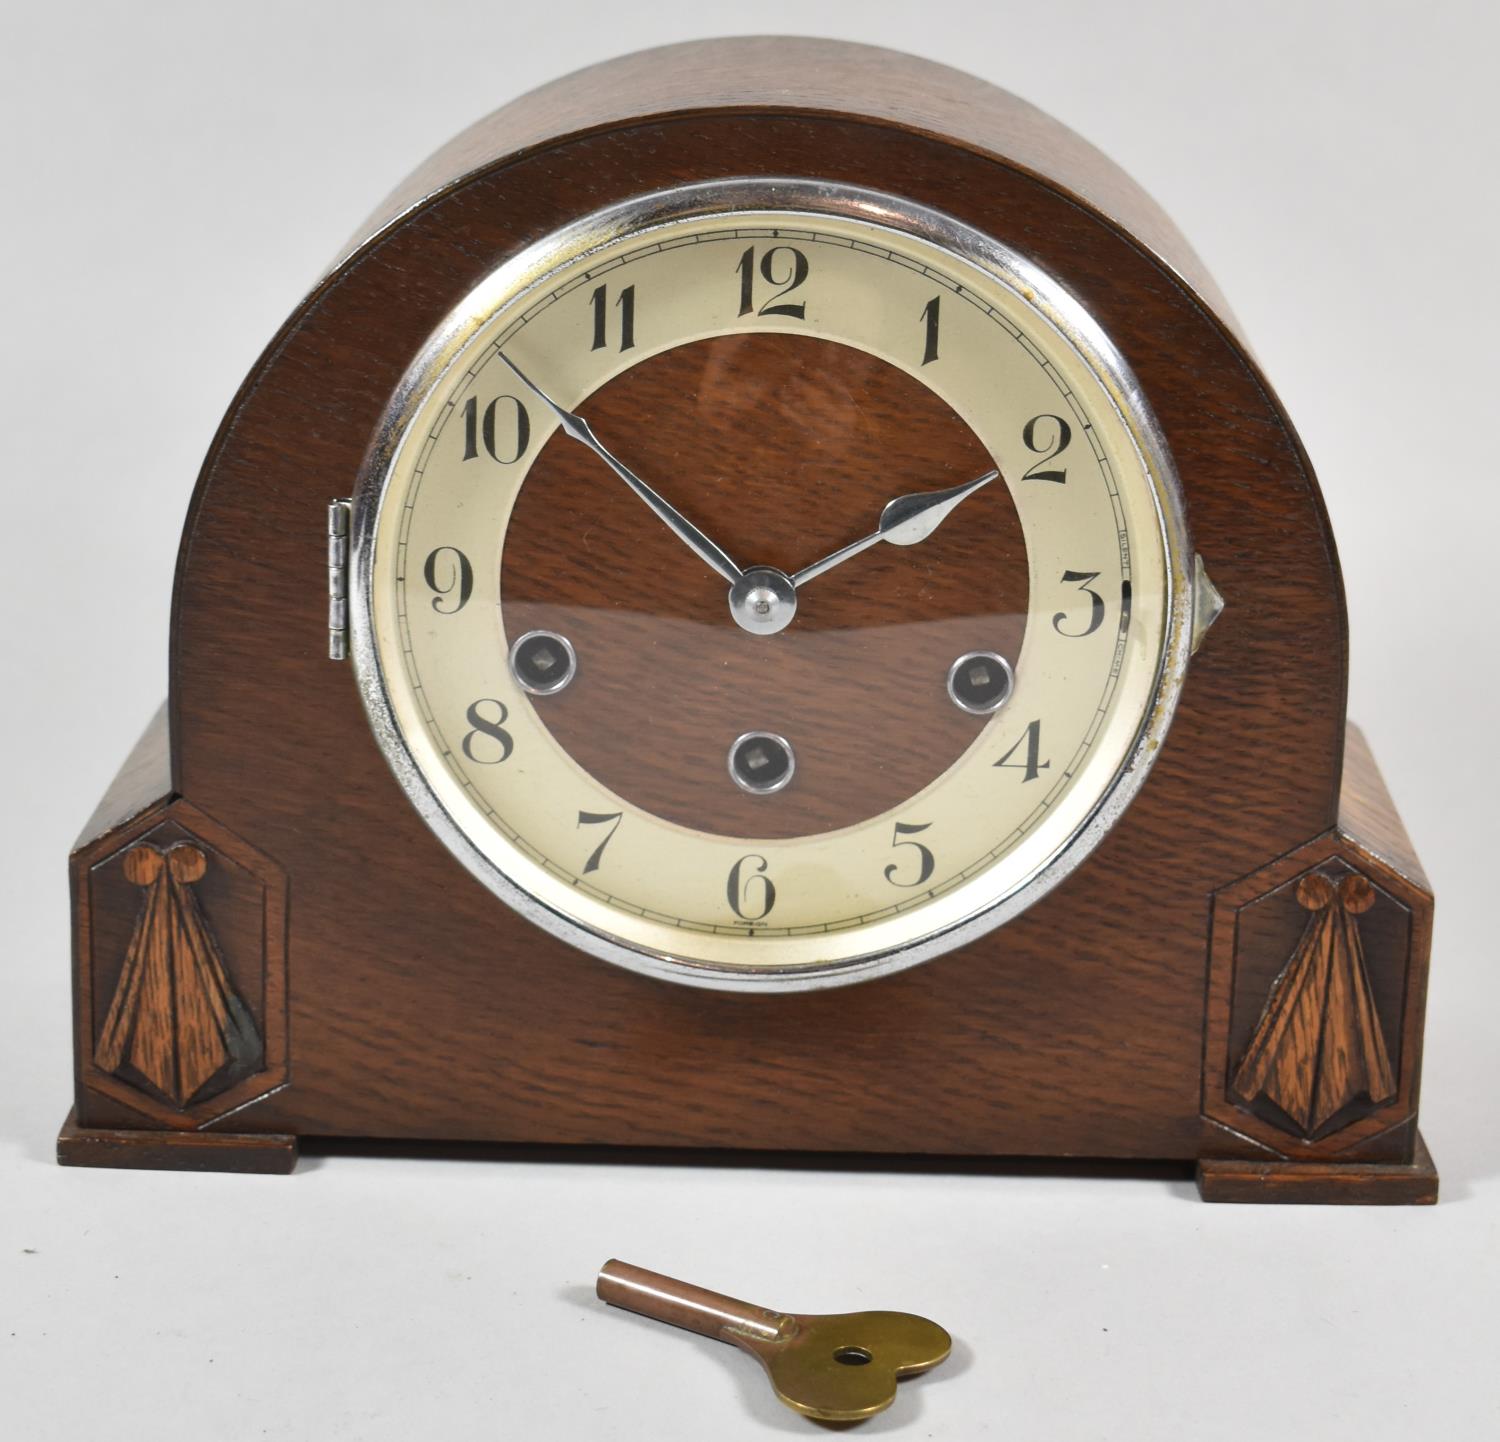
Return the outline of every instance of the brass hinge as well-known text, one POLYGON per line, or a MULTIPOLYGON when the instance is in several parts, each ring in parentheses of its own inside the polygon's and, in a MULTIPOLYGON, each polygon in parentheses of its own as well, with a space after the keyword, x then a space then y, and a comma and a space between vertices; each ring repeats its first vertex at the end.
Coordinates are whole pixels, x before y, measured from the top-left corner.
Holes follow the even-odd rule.
POLYGON ((329 658, 340 661, 348 659, 348 576, 350 499, 335 499, 329 504, 327 514, 328 560, 328 598, 329 658))

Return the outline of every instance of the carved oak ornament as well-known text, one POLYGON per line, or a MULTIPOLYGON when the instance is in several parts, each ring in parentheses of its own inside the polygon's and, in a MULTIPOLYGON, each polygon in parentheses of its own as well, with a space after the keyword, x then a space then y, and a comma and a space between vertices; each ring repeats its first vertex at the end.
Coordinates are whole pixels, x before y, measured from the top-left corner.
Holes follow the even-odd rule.
POLYGON ((288 1078, 287 875, 270 857, 165 786, 165 718, 159 715, 71 859, 75 926, 75 1043, 78 1059, 79 1105, 58 1143, 63 1160, 93 1165, 126 1165, 156 1154, 177 1168, 260 1169, 291 1156, 282 1141, 231 1134, 225 1122, 277 1094, 288 1078))
POLYGON ((1397 1087, 1366 970, 1357 917, 1374 905, 1375 893, 1367 879, 1353 872, 1335 880, 1315 872, 1298 881, 1295 897, 1311 914, 1296 950, 1276 980, 1253 1039, 1235 1075, 1232 1090, 1248 1103, 1263 1095, 1310 1137, 1317 1134, 1361 1097, 1376 1106, 1392 1100, 1397 1087))
POLYGON ((76 1116, 59 1145, 68 1162, 285 1169, 301 1136, 824 1152, 1198 1161, 1205 1196, 1427 1201, 1436 1189, 1416 1128, 1432 895, 1346 708, 1347 626, 1337 552, 1311 464, 1213 279, 1166 216, 1107 158, 1032 107, 976 78, 892 52, 831 41, 748 38, 651 50, 568 76, 482 119, 399 185, 292 314, 236 396, 205 461, 184 532, 173 610, 169 702, 74 853, 76 1116))
POLYGON ((144 889, 140 912, 95 1051, 96 1064, 119 1076, 135 1073, 180 1108, 226 1087, 259 1067, 263 1048, 252 1016, 232 986, 217 944, 192 888, 209 866, 203 849, 188 843, 173 844, 164 852, 145 842, 126 854, 123 864, 128 880, 144 889))

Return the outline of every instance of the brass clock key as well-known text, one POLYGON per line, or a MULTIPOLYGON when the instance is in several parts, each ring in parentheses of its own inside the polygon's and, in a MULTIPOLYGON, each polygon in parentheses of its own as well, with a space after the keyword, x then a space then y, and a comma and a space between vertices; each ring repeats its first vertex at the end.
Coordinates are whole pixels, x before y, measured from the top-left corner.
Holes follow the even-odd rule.
POLYGON ((925 1372, 947 1359, 952 1339, 943 1328, 925 1318, 902 1312, 876 1311, 823 1315, 786 1313, 741 1301, 616 1260, 607 1261, 600 1270, 595 1291, 604 1302, 741 1347, 761 1362, 779 1399, 794 1410, 821 1422, 852 1422, 870 1417, 893 1403, 898 1378, 925 1372))

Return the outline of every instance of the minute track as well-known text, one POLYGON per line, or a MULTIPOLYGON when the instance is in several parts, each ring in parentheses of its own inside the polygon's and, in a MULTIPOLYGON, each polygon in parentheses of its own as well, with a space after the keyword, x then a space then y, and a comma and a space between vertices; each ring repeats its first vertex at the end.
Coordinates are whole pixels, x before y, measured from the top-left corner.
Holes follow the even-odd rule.
MULTIPOLYGON (((892 915, 922 905, 930 894, 925 892, 914 897, 871 911, 863 911, 817 924, 819 931, 824 932, 861 926, 874 917, 892 915)), ((932 894, 942 894, 971 876, 999 851, 997 847, 957 870, 954 876, 932 889, 932 894)), ((737 933, 745 929, 743 925, 726 927, 721 923, 705 918, 676 916, 676 924, 737 933)), ((807 928, 779 927, 763 921, 754 928, 759 936, 790 935, 807 928)), ((799 232, 797 238, 808 243, 815 243, 817 236, 799 232)), ((611 798, 608 804, 626 804, 618 798, 611 798)), ((519 369, 507 357, 502 356, 513 370, 519 369)), ((971 482, 957 489, 966 491, 976 483, 971 482)), ((1045 810, 1046 802, 1038 803, 1037 812, 1045 810)), ((739 239, 748 232, 740 231, 732 238, 739 239)), ((991 472, 978 479, 983 482, 995 473, 991 472)), ((712 237, 700 237, 701 244, 712 237)), ((522 379, 530 385, 529 378, 523 375, 522 379)))

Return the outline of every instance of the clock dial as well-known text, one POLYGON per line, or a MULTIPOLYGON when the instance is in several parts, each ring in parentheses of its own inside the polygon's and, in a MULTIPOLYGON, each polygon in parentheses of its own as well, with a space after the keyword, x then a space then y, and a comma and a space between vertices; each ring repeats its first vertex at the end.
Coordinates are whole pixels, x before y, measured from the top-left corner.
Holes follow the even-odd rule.
POLYGON ((930 223, 891 224, 891 206, 773 209, 741 202, 728 209, 688 204, 642 223, 580 227, 587 249, 558 240, 500 272, 467 303, 410 377, 366 481, 374 512, 363 547, 369 671, 403 779, 443 835, 495 889, 609 958, 711 982, 848 977, 924 955, 1019 908, 1096 841, 1171 710, 1162 688, 1174 610, 1169 477, 1123 369, 1091 344, 1086 319, 1042 278, 979 263, 930 223))
MULTIPOLYGON (((1028 583, 1025 542, 1010 493, 999 484, 975 494, 920 546, 879 545, 804 585, 792 624, 770 636, 745 631, 730 617, 724 580, 699 561, 584 449, 556 431, 541 449, 511 513, 501 560, 503 623, 508 631, 545 627, 569 635, 587 663, 573 688, 539 711, 552 736, 589 773, 638 809, 698 832, 781 840, 857 826, 909 800, 960 758, 983 729, 984 718, 963 713, 947 697, 943 677, 956 656, 984 647, 1018 657, 1026 626, 1028 583), (726 748, 750 729, 780 733, 795 747, 797 775, 774 799, 727 785, 726 748), (592 529, 619 535, 624 545, 577 544, 592 529)), ((792 574, 872 529, 886 504, 898 493, 942 489, 976 477, 995 464, 976 435, 934 390, 879 356, 831 340, 780 333, 752 332, 686 342, 616 376, 589 395, 578 409, 644 476, 655 477, 737 558, 792 574), (669 425, 640 425, 637 417, 671 415, 669 425)))

